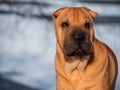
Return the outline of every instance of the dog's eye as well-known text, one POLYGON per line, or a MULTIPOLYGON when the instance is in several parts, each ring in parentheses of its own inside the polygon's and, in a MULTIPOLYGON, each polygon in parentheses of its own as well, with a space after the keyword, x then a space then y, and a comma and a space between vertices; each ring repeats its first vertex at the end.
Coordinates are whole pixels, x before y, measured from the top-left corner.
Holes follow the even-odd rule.
POLYGON ((88 22, 86 22, 84 26, 87 28, 90 28, 90 23, 88 22))
POLYGON ((65 28, 69 26, 70 25, 66 22, 64 22, 61 24, 62 28, 65 28))

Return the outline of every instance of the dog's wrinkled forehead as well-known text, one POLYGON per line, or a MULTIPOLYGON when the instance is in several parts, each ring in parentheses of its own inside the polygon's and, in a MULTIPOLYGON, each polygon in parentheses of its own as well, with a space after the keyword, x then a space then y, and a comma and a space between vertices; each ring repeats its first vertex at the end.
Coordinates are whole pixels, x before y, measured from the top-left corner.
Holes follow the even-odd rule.
POLYGON ((57 10, 54 12, 52 18, 53 16, 53 20, 59 19, 63 19, 61 18, 66 19, 71 19, 73 21, 83 20, 83 18, 93 19, 99 15, 95 12, 85 7, 64 7, 62 8, 61 8, 57 10))
POLYGON ((82 22, 84 22, 86 18, 87 19, 90 19, 89 15, 84 12, 80 9, 69 8, 62 12, 64 14, 60 14, 58 18, 60 22, 60 20, 63 21, 69 20, 67 21, 72 22, 73 25, 75 21, 76 23, 79 22, 77 23, 82 22), (73 21, 74 21, 74 22, 73 23, 73 21))

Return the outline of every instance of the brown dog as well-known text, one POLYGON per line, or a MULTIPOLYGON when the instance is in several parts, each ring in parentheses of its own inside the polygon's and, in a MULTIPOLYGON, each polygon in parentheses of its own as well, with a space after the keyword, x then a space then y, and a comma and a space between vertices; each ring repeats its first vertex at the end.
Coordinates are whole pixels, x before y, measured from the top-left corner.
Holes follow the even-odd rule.
POLYGON ((103 43, 94 37, 94 30, 93 25, 94 27, 93 19, 99 15, 95 12, 85 7, 63 7, 54 12, 53 16, 52 17, 54 21, 56 32, 57 41, 56 50, 55 64, 56 66, 56 86, 57 90, 115 90, 115 86, 118 69, 116 58, 114 54, 110 48, 103 43))

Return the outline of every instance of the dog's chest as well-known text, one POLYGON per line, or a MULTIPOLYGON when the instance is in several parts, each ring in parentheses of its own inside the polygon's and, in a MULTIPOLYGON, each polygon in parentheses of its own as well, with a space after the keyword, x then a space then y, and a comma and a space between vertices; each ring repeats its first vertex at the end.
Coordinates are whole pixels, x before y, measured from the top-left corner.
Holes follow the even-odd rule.
POLYGON ((83 71, 81 74, 78 69, 76 69, 73 71, 72 72, 68 77, 67 75, 67 78, 72 84, 73 85, 75 86, 81 82, 84 74, 83 71))
MULTIPOLYGON (((97 66, 93 67, 95 65, 92 65, 87 68, 85 69, 87 70, 80 71, 79 66, 80 68, 79 64, 80 66, 80 61, 76 68, 72 70, 72 72, 68 75, 66 75, 66 77, 73 86, 75 89, 73 90, 85 90, 89 88, 91 88, 88 90, 98 90, 96 89, 104 90, 101 88, 107 86, 108 86, 108 82, 109 74, 106 70, 107 64, 103 65, 99 65, 99 68, 95 67, 97 66)), ((109 87, 105 87, 107 88, 109 87)), ((105 89, 107 90, 109 89, 105 89)))
MULTIPOLYGON (((69 83, 71 83, 74 89, 75 90, 87 90, 89 87, 89 90, 98 90, 96 89, 100 90, 104 90, 101 88, 107 86, 108 82, 107 82, 107 78, 109 77, 103 77, 103 75, 100 75, 96 76, 95 73, 89 75, 85 73, 87 72, 84 72, 80 73, 78 69, 77 69, 73 71, 70 75, 66 77, 68 79, 69 83), (103 80, 105 80, 106 78, 106 81, 103 80)), ((105 87, 107 88, 109 87, 105 87)), ((105 89, 107 90, 109 89, 105 89)))
POLYGON ((89 60, 89 56, 87 56, 82 58, 80 59, 82 60, 77 59, 79 60, 76 59, 74 62, 68 63, 66 63, 65 68, 66 78, 73 84, 71 85, 75 85, 75 86, 81 82, 81 80, 82 82, 85 76, 85 68, 89 60), (83 61, 83 59, 84 59, 84 60, 83 61))
POLYGON ((84 71, 85 68, 89 60, 90 56, 85 56, 79 59, 80 58, 71 58, 71 61, 65 63, 65 72, 67 76, 75 77, 76 75, 76 77, 79 76, 80 77, 84 71))

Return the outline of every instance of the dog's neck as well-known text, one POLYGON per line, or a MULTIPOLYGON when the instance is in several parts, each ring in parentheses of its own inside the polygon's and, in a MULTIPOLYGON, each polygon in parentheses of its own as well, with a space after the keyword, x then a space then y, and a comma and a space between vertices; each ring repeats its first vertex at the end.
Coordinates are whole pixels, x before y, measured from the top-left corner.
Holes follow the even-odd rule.
MULTIPOLYGON (((71 75, 72 72, 77 69, 78 70, 80 74, 84 73, 84 71, 87 65, 90 58, 90 55, 84 56, 71 56, 69 57, 64 55, 61 49, 61 48, 57 42, 57 47, 56 56, 57 60, 58 60, 58 57, 60 61, 57 61, 56 60, 56 64, 61 64, 65 66, 61 68, 65 69, 63 70, 64 72, 67 76, 71 75), (62 57, 64 58, 61 58, 62 57)), ((56 68, 57 70, 57 67, 56 68)))
POLYGON ((77 69, 81 75, 83 73, 87 65, 90 58, 89 54, 88 56, 84 56, 76 57, 72 56, 74 57, 69 57, 69 60, 68 58, 65 64, 65 71, 66 75, 70 75, 73 71, 77 69))

